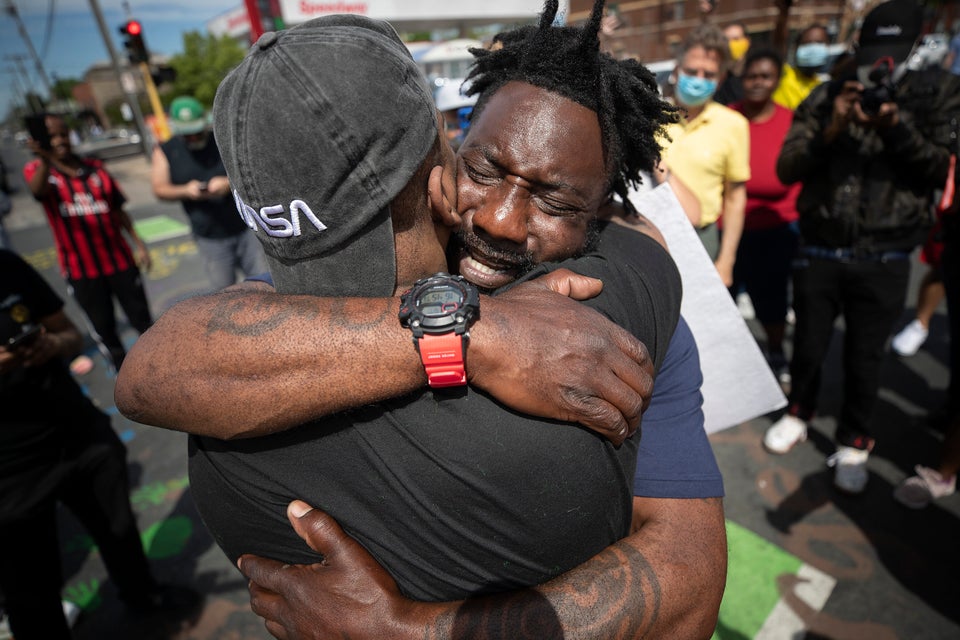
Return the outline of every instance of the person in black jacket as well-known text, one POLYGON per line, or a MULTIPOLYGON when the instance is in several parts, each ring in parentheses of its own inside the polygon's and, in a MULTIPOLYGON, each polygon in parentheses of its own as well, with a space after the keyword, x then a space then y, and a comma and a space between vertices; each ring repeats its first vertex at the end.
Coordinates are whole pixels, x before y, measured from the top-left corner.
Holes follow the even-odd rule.
POLYGON ((864 20, 854 67, 835 80, 817 87, 797 110, 777 163, 777 174, 784 183, 803 183, 797 206, 800 217, 801 250, 794 268, 794 307, 797 319, 791 368, 792 386, 787 413, 767 430, 763 443, 768 451, 781 455, 806 438, 807 425, 817 407, 821 368, 828 349, 835 319, 842 314, 845 322, 843 405, 836 433, 837 450, 827 461, 835 470, 835 486, 848 493, 862 493, 868 478, 866 463, 874 442, 870 429, 887 341, 903 309, 910 270, 909 255, 923 240, 932 222, 931 194, 947 181, 952 127, 959 109, 948 104, 960 94, 947 80, 933 82, 903 66, 920 34, 921 12, 914 0, 891 0, 876 7, 864 20))

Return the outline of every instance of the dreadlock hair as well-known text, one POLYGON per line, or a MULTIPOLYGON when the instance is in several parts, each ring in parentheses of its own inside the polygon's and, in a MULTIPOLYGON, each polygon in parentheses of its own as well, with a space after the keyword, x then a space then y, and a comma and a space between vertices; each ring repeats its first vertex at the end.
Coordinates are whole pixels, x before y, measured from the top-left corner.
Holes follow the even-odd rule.
POLYGON ((599 31, 605 0, 595 0, 590 18, 582 28, 552 26, 558 10, 558 0, 546 0, 538 26, 527 26, 498 34, 491 49, 470 49, 476 60, 467 78, 470 83, 466 93, 479 96, 471 117, 477 117, 491 97, 504 85, 513 81, 523 82, 558 94, 596 112, 598 116, 610 190, 619 196, 628 212, 636 212, 627 197, 628 187, 641 184, 640 171, 652 171, 659 161, 661 149, 658 139, 667 124, 679 121, 678 109, 661 99, 655 75, 636 60, 618 60, 600 51, 599 31))

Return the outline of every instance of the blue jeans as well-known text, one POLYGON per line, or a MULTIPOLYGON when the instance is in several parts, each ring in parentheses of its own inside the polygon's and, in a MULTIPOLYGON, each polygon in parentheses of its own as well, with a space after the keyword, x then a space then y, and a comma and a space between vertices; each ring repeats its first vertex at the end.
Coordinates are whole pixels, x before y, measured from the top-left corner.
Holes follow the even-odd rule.
POLYGON ((204 264, 205 271, 212 287, 217 291, 233 284, 237 281, 236 269, 240 269, 247 276, 268 272, 266 260, 259 242, 253 231, 245 231, 237 235, 224 238, 210 238, 194 237, 204 264))

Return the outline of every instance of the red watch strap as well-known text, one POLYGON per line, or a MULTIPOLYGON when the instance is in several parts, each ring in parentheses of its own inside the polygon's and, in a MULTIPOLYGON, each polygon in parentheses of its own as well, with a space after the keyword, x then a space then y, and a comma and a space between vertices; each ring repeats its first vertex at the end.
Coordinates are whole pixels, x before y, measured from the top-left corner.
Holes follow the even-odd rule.
POLYGON ((428 383, 433 388, 449 387, 467 385, 464 363, 464 336, 452 332, 447 334, 437 335, 426 334, 418 340, 418 347, 421 359, 428 377, 428 383))

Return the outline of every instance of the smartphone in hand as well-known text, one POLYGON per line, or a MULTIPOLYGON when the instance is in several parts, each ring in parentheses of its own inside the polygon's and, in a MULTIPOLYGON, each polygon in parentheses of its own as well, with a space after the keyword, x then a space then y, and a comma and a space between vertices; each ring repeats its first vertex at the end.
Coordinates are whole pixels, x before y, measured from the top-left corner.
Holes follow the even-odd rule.
POLYGON ((21 332, 17 335, 10 338, 7 342, 7 347, 10 351, 20 348, 26 347, 32 344, 39 336, 42 330, 42 326, 37 324, 25 325, 21 332))
POLYGON ((30 136, 33 140, 37 141, 41 148, 48 150, 51 149, 51 142, 46 123, 46 116, 42 114, 32 114, 25 116, 24 121, 25 126, 30 136))

